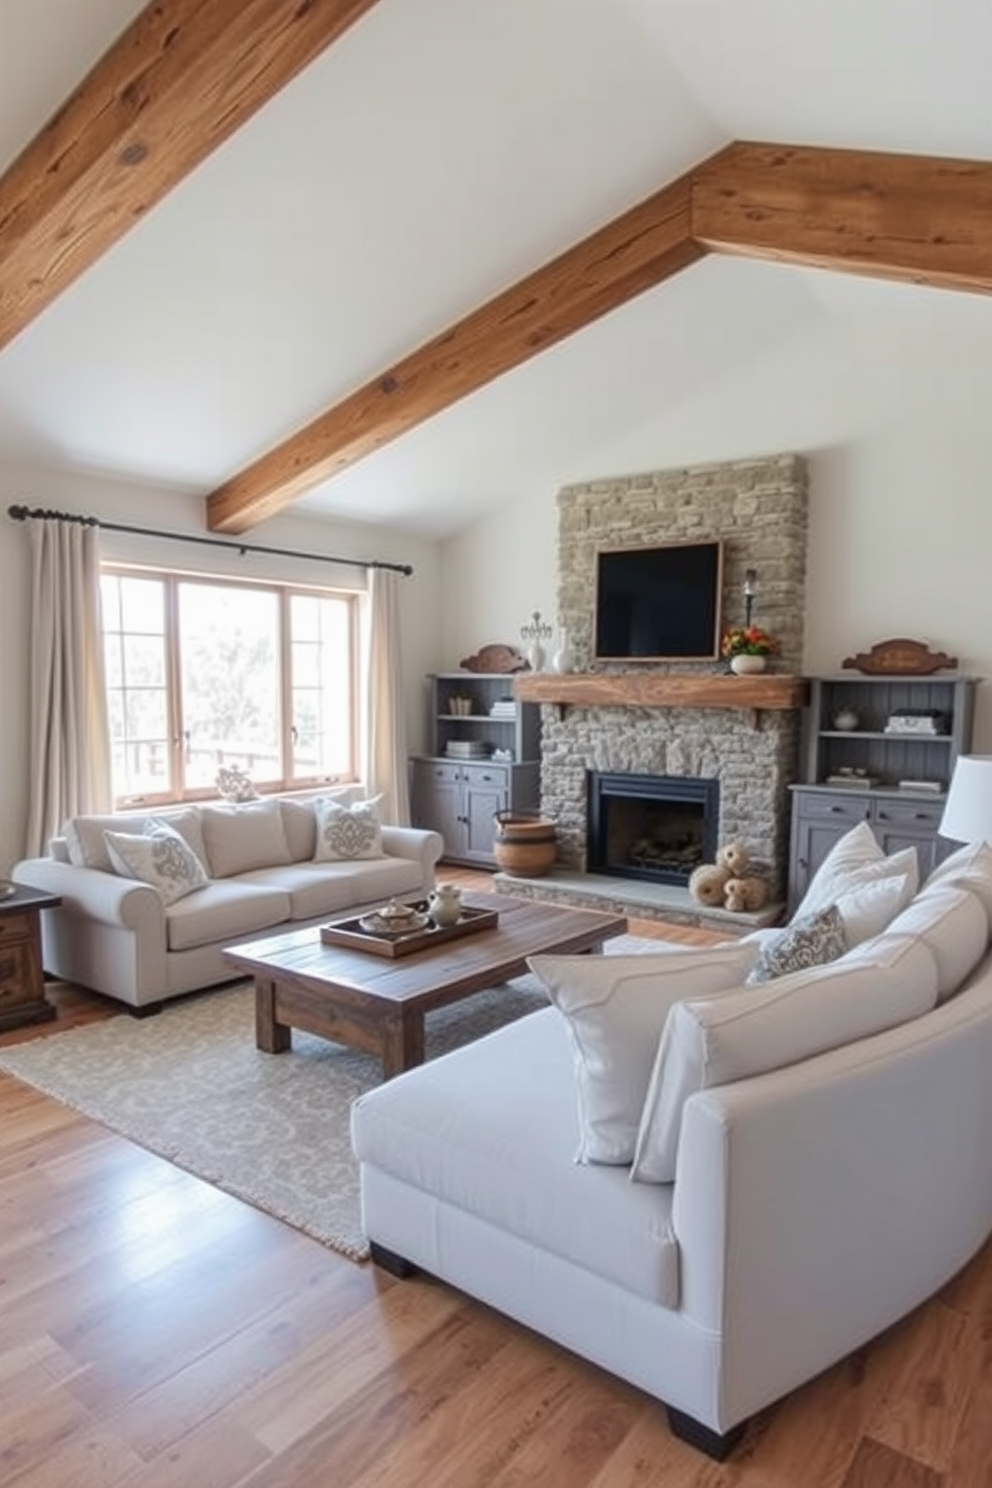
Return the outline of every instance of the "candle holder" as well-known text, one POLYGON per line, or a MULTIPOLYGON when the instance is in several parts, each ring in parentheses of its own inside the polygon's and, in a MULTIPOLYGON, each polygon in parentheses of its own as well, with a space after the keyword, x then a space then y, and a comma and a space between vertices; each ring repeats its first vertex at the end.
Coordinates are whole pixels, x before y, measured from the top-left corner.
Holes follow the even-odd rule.
POLYGON ((551 638, 554 633, 554 628, 550 623, 543 620, 540 611, 533 611, 530 622, 521 626, 520 635, 526 646, 527 657, 533 671, 543 670, 545 655, 545 645, 551 638))

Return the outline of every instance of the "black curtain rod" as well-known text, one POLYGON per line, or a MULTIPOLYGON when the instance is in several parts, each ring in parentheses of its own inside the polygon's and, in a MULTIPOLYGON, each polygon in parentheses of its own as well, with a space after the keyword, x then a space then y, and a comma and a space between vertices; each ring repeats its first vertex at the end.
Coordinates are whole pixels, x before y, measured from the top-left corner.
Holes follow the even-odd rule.
POLYGON ((414 573, 413 566, 378 560, 361 560, 232 541, 219 538, 150 529, 105 521, 98 518, 54 510, 12 505, 8 509, 8 516, 16 521, 37 520, 55 520, 75 522, 108 530, 161 539, 232 549, 240 554, 255 553, 311 560, 366 569, 380 569, 394 571, 409 577, 414 573))

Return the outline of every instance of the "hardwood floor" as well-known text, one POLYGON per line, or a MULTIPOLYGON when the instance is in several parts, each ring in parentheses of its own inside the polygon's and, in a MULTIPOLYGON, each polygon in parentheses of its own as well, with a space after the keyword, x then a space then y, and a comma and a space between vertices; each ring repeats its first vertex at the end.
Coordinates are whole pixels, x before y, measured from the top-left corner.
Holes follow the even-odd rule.
MULTIPOLYGON (((761 1415, 730 1462, 719 1467, 671 1438, 658 1403, 439 1283, 423 1278, 400 1282, 356 1264, 7 1077, 0 1077, 0 1480, 6 1488, 493 1488, 936 1488, 992 1488, 992 1248, 988 1248, 935 1299, 875 1342, 761 1415)), ((38 1036, 115 1012, 115 1005, 57 986, 58 1022, 9 1034, 1 1041, 38 1036)), ((710 933, 636 923, 634 933, 674 939, 718 939, 710 933)))

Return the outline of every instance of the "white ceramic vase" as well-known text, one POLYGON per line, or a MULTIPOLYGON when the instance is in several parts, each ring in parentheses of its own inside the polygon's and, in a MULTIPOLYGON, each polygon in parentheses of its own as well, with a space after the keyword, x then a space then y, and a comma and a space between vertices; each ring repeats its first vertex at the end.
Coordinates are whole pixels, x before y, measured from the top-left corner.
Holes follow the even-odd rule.
POLYGON ((562 674, 570 672, 573 667, 573 658, 567 630, 562 629, 559 635, 559 643, 551 658, 551 669, 556 673, 562 674))
POLYGON ((730 661, 730 667, 733 672, 739 675, 750 675, 765 672, 767 664, 767 658, 763 655, 741 653, 732 657, 730 661))

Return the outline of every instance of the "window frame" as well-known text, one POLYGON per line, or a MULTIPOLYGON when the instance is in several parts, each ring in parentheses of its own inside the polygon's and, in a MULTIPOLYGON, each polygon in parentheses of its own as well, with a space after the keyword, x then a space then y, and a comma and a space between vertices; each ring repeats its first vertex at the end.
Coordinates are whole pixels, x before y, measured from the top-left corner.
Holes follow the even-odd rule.
MULTIPOLYGON (((359 714, 359 671, 363 592, 345 588, 161 567, 118 560, 106 560, 100 563, 100 576, 154 580, 163 585, 167 754, 170 790, 114 794, 115 809, 186 803, 218 798, 217 785, 188 786, 185 777, 185 738, 182 708, 182 665, 180 619, 180 589, 185 583, 259 591, 276 596, 276 658, 278 673, 280 778, 254 784, 260 796, 313 789, 323 785, 356 783, 359 778, 359 752, 362 733, 359 714), (295 759, 291 617, 292 599, 298 596, 337 601, 346 605, 349 684, 347 689, 349 770, 336 773, 293 774, 295 759)), ((109 682, 105 682, 105 696, 109 697, 109 682)))

